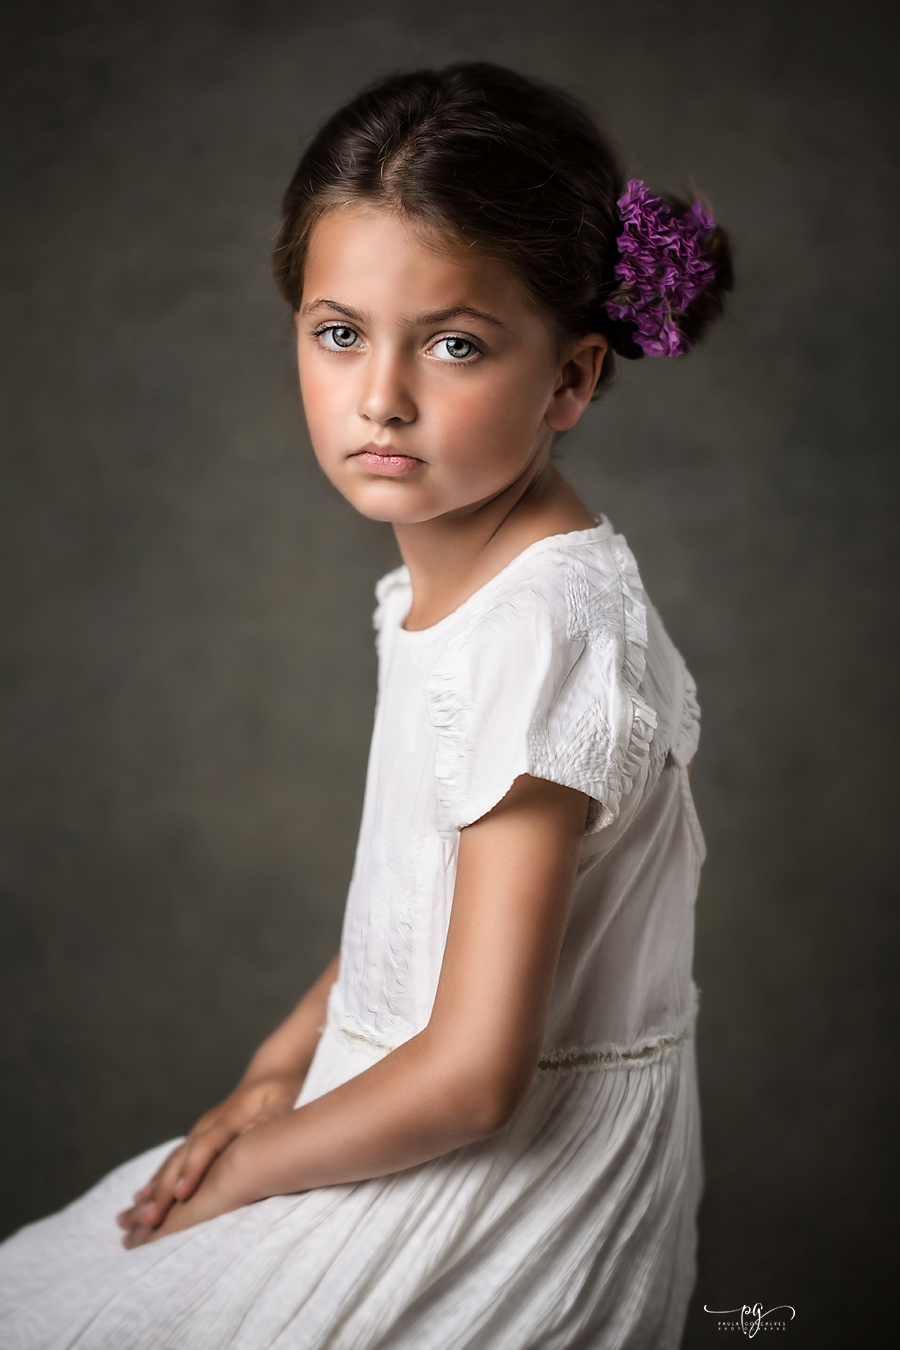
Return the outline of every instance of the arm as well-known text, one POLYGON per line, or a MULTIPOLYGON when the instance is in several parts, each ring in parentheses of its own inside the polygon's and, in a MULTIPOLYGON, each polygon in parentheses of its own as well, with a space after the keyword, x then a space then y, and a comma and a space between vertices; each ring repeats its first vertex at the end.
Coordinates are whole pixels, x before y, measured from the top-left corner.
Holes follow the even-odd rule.
POLYGON ((250 1061, 242 1082, 249 1083, 283 1075, 296 1085, 298 1095, 310 1066, 326 1016, 329 993, 338 975, 339 959, 337 954, 284 1022, 263 1042, 250 1061))
POLYGON ((522 776, 495 810, 462 832, 452 913, 432 1016, 426 1028, 369 1069, 319 1099, 235 1139, 216 1161, 192 1200, 175 1206, 160 1229, 137 1238, 161 1236, 264 1197, 379 1176, 407 1168, 493 1133, 505 1124, 526 1092, 536 1068, 578 860, 587 807, 587 797, 571 789, 522 776))
POLYGON ((134 1206, 117 1217, 119 1224, 130 1231, 159 1226, 175 1201, 184 1201, 193 1195, 213 1161, 238 1135, 291 1112, 313 1057, 325 1017, 329 991, 337 976, 339 959, 337 955, 283 1023, 258 1048, 236 1089, 221 1103, 202 1116, 183 1143, 171 1153, 155 1176, 134 1197, 134 1206))

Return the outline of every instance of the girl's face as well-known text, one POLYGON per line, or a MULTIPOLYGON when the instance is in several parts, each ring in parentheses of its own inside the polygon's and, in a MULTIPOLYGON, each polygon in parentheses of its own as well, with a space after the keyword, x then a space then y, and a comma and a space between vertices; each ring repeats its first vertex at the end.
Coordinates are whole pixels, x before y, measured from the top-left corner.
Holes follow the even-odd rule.
POLYGON ((572 426, 589 400, 602 361, 601 338, 584 339, 561 355, 556 339, 512 273, 501 263, 473 251, 443 245, 390 210, 355 205, 327 213, 314 227, 307 255, 303 295, 297 318, 300 385, 313 446, 322 470, 355 508, 370 518, 406 525, 468 512, 501 492, 548 458, 553 432, 572 426))

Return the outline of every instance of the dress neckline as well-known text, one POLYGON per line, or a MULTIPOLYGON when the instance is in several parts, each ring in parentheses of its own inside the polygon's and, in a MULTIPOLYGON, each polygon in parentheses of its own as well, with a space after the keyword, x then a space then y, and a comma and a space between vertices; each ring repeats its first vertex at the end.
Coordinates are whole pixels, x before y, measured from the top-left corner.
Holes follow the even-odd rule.
MULTIPOLYGON (((614 532, 610 521, 601 514, 596 519, 597 524, 587 529, 560 533, 542 537, 526 547, 477 589, 451 612, 435 623, 423 629, 407 630, 403 627, 409 606, 396 624, 396 638, 407 645, 429 641, 440 635, 472 610, 524 561, 549 546, 556 547, 594 542, 607 538, 614 532)), ((408 569, 404 565, 398 571, 398 578, 405 587, 412 589, 408 569)))

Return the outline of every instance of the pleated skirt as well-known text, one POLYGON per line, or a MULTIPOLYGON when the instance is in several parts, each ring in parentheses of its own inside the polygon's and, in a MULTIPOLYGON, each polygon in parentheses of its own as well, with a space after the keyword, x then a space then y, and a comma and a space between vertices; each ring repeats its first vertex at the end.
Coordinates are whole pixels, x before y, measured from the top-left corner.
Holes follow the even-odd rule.
MULTIPOLYGON (((645 1060, 538 1072, 524 1102, 506 1128, 488 1139, 389 1177, 268 1199, 132 1251, 124 1251, 114 1218, 177 1142, 172 1140, 120 1166, 66 1209, 23 1229, 0 1246, 0 1345, 5 1350, 576 1350, 677 1350, 694 1281, 696 1211, 702 1183, 694 1048, 690 1035, 645 1060)), ((352 1044, 327 1027, 301 1100, 307 1100, 366 1066, 368 1048, 352 1044)))

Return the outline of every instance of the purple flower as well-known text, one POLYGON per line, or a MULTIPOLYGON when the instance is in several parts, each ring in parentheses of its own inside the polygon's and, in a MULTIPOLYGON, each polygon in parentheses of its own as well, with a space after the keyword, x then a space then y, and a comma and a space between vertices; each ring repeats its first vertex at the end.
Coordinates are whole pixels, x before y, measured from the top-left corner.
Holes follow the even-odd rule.
POLYGON ((634 340, 647 356, 676 358, 692 348, 674 321, 715 278, 716 266, 706 251, 716 224, 700 202, 695 201, 684 215, 676 216, 665 202, 649 193, 640 179, 628 182, 625 194, 617 203, 623 227, 618 239, 619 260, 614 269, 619 284, 614 297, 604 305, 611 318, 635 324, 634 340))

